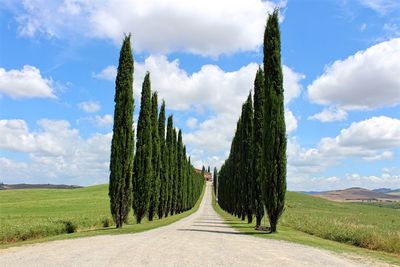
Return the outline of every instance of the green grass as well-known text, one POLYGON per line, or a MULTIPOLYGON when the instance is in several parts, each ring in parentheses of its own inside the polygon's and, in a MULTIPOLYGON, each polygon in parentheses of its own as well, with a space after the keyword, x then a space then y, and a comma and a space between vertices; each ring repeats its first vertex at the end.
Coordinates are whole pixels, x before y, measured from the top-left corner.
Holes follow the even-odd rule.
MULTIPOLYGON (((243 233, 265 238, 288 241, 325 249, 340 253, 363 256, 381 260, 394 264, 400 265, 400 253, 391 253, 384 251, 378 251, 354 246, 360 242, 351 240, 351 238, 359 239, 367 237, 368 243, 378 244, 385 238, 389 239, 388 243, 390 249, 397 247, 400 243, 395 243, 396 239, 391 239, 390 234, 399 235, 399 217, 398 210, 390 208, 380 208, 375 206, 371 206, 349 203, 338 203, 296 193, 288 192, 287 197, 287 208, 278 226, 278 233, 272 234, 254 230, 255 224, 248 224, 222 210, 214 201, 213 204, 215 210, 226 222, 234 228, 243 233), (379 240, 373 240, 376 236, 379 240)), ((268 223, 263 218, 263 225, 268 223)))
POLYGON ((303 232, 315 235, 323 238, 353 245, 365 248, 400 254, 400 210, 385 206, 364 205, 359 203, 342 203, 330 201, 319 198, 298 193, 289 192, 287 195, 287 209, 281 220, 281 225, 287 226, 303 232))
POLYGON ((156 219, 150 223, 146 218, 140 225, 136 224, 133 215, 130 213, 128 224, 125 224, 122 229, 115 229, 109 209, 108 185, 99 185, 76 189, 32 189, 4 190, 0 191, 0 248, 30 243, 42 242, 52 240, 65 239, 103 234, 112 234, 135 233, 163 226, 170 224, 191 214, 197 210, 204 194, 205 186, 202 195, 194 207, 190 210, 177 215, 167 217, 160 220, 156 219))

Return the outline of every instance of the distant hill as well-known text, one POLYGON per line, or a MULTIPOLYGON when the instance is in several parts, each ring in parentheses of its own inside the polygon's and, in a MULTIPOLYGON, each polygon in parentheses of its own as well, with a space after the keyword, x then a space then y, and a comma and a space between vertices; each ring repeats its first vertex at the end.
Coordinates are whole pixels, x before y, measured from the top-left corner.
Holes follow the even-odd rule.
POLYGON ((376 189, 371 190, 378 193, 386 193, 384 194, 391 193, 395 193, 400 192, 400 188, 398 189, 383 188, 380 188, 376 189))
POLYGON ((384 193, 374 191, 358 187, 348 188, 349 189, 330 191, 322 192, 313 195, 330 200, 334 201, 347 202, 352 202, 375 201, 383 201, 385 202, 400 201, 400 195, 384 193))
POLYGON ((0 190, 22 189, 71 189, 82 188, 82 186, 72 185, 66 185, 42 184, 6 184, 0 183, 0 190))

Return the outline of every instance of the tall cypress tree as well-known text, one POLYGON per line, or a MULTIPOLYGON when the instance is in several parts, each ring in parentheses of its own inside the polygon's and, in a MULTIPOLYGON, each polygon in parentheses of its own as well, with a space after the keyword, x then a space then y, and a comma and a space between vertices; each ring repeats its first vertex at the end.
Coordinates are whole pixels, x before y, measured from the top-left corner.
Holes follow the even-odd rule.
POLYGON ((183 196, 182 203, 183 211, 185 211, 189 209, 188 201, 189 183, 188 183, 187 166, 188 162, 187 161, 186 150, 186 146, 183 147, 182 166, 182 171, 183 181, 182 185, 183 191, 183 196))
POLYGON ((117 228, 121 228, 123 224, 127 219, 132 201, 132 189, 131 184, 133 163, 134 151, 133 112, 134 108, 133 89, 133 73, 134 69, 132 53, 130 41, 130 34, 124 38, 120 53, 118 69, 116 80, 116 89, 114 101, 115 102, 114 119, 113 133, 111 149, 109 187, 110 207, 112 216, 117 228))
POLYGON ((167 199, 168 181, 168 163, 165 138, 165 119, 166 121, 165 112, 165 102, 163 99, 160 111, 158 121, 158 126, 160 146, 160 155, 161 153, 160 160, 160 192, 159 203, 157 213, 159 218, 163 217, 166 206, 167 199))
POLYGON ((182 132, 180 129, 178 133, 177 150, 177 175, 176 179, 177 185, 176 193, 177 191, 177 196, 176 213, 181 213, 183 205, 182 206, 183 196, 183 149, 182 136, 182 132))
POLYGON ((151 92, 150 75, 148 72, 144 79, 142 89, 141 102, 137 130, 137 134, 136 151, 134 163, 133 184, 133 207, 137 222, 140 223, 148 211, 151 191, 151 182, 153 174, 152 165, 152 115, 151 92))
POLYGON ((254 84, 254 128, 253 147, 254 151, 253 155, 254 159, 253 166, 254 192, 253 197, 256 219, 256 226, 259 226, 264 215, 264 206, 262 196, 261 183, 265 176, 264 161, 263 157, 264 139, 264 99, 265 95, 264 84, 264 76, 263 72, 260 67, 257 72, 254 84))
POLYGON ((286 133, 284 113, 284 99, 283 78, 281 66, 280 41, 280 34, 278 17, 279 17, 277 9, 269 16, 264 36, 264 65, 265 79, 264 136, 264 142, 265 178, 262 184, 263 194, 271 228, 271 232, 276 232, 276 228, 278 221, 284 210, 286 187, 286 133))
POLYGON ((172 176, 171 175, 172 181, 172 188, 171 205, 171 209, 170 214, 173 215, 178 212, 177 211, 177 207, 178 193, 177 191, 178 187, 178 166, 177 162, 178 156, 178 146, 176 129, 174 128, 173 127, 172 134, 172 139, 171 166, 172 172, 171 170, 172 176))
POLYGON ((254 206, 253 200, 254 194, 254 190, 253 167, 253 106, 251 93, 250 93, 244 105, 243 114, 243 121, 241 139, 241 161, 242 165, 241 169, 242 175, 241 180, 243 181, 242 194, 243 208, 242 212, 247 216, 248 224, 252 222, 254 206))
POLYGON ((148 220, 152 222, 155 212, 156 214, 159 203, 160 191, 160 172, 161 156, 159 135, 158 118, 158 99, 157 92, 154 92, 151 99, 152 103, 152 112, 151 116, 152 124, 152 166, 153 174, 151 178, 150 193, 150 200, 148 214, 148 220))
POLYGON ((166 186, 166 203, 164 212, 164 216, 167 217, 169 214, 171 210, 172 197, 173 179, 173 169, 172 165, 173 155, 172 157, 173 151, 173 117, 171 114, 168 118, 167 124, 166 145, 166 166, 167 172, 165 188, 166 186))
POLYGON ((216 196, 217 182, 217 178, 218 180, 217 174, 218 176, 217 171, 217 169, 218 168, 214 167, 213 176, 213 181, 214 193, 216 196))

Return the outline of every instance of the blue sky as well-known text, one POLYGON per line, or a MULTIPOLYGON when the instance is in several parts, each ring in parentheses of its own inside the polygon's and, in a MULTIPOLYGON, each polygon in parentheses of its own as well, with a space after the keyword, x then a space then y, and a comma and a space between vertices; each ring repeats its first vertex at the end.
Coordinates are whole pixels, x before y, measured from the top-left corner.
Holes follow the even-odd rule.
POLYGON ((288 141, 288 186, 290 190, 323 190, 359 186, 368 188, 387 187, 400 188, 400 3, 395 0, 364 0, 318 1, 314 0, 262 1, 258 0, 182 1, 105 0, 101 1, 66 0, 61 1, 39 0, 14 1, 0 0, 0 181, 7 183, 61 183, 87 185, 107 182, 112 122, 115 71, 123 34, 131 31, 135 62, 135 78, 134 85, 136 117, 139 109, 140 91, 144 73, 150 70, 153 87, 166 102, 168 113, 173 114, 176 126, 182 128, 188 152, 196 166, 207 165, 219 167, 227 156, 241 106, 252 86, 256 70, 262 62, 262 37, 267 14, 276 6, 281 6, 281 33, 288 141))

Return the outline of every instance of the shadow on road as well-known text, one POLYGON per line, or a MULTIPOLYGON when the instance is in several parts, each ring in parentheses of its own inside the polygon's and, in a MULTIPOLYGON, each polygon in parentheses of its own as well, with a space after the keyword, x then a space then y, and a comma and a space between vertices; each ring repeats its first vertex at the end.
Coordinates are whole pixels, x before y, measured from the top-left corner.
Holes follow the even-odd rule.
POLYGON ((205 232, 214 233, 225 234, 242 235, 254 235, 265 234, 269 234, 269 232, 241 232, 227 231, 215 230, 197 229, 191 229, 185 228, 187 229, 176 229, 179 231, 183 231, 200 232, 205 232))

